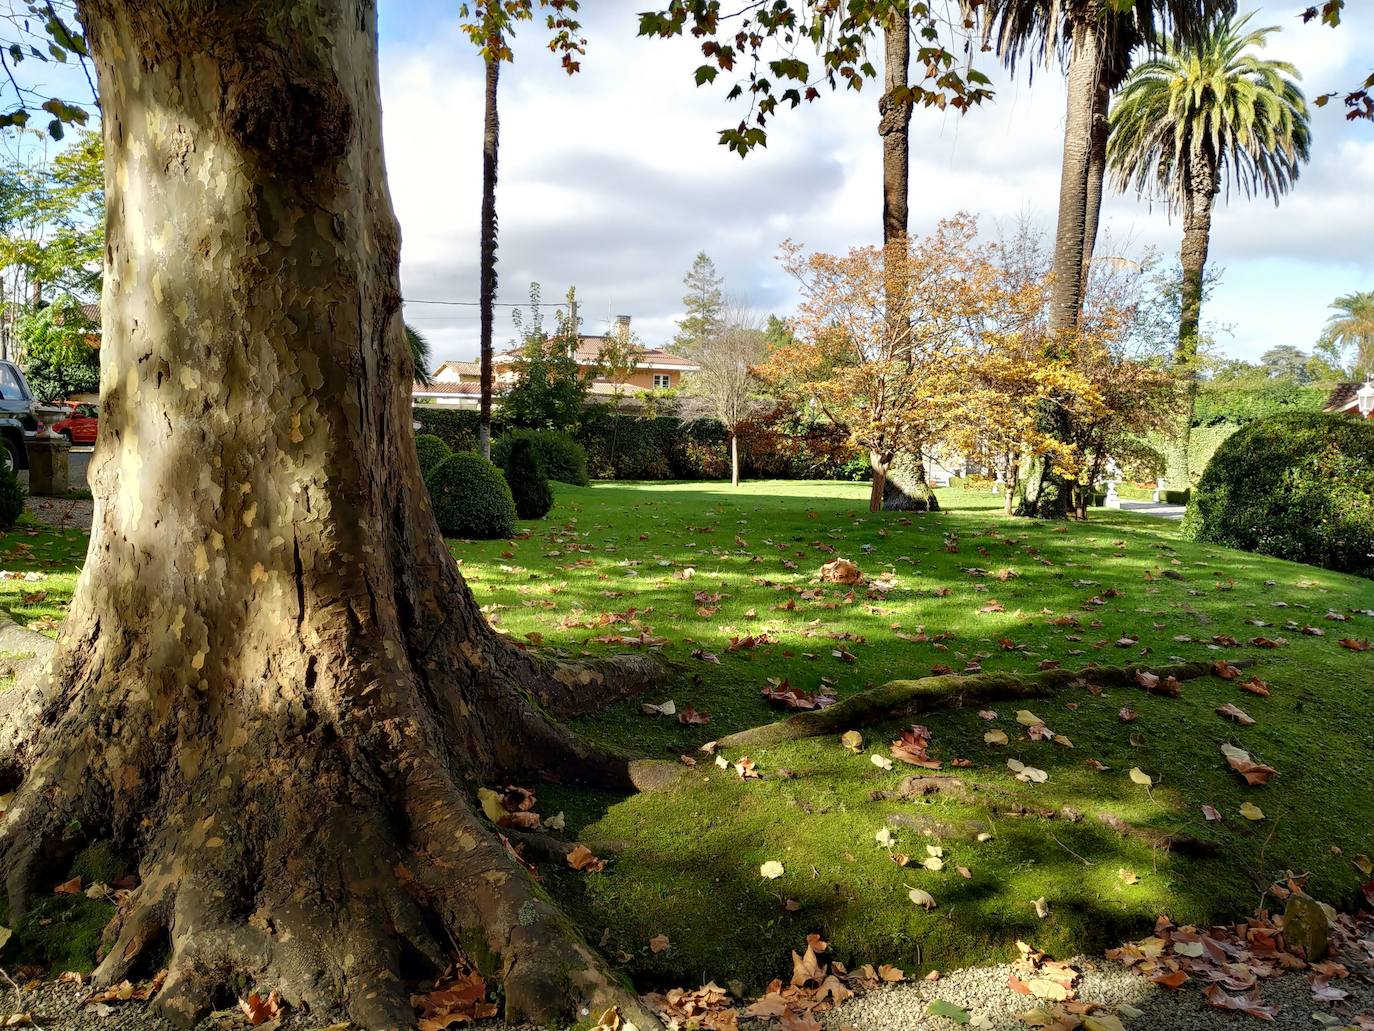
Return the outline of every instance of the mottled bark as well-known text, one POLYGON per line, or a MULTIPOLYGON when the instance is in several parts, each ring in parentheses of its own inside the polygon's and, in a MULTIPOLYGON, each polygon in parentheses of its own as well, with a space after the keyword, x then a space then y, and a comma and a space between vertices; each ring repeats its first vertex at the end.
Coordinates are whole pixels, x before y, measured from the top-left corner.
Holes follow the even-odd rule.
POLYGON ((738 487, 740 483, 738 444, 738 437, 737 433, 731 431, 730 440, 731 482, 733 487, 738 487))
POLYGON ((939 503, 926 478, 924 462, 918 449, 913 458, 910 453, 904 452, 895 456, 886 471, 882 509, 893 511, 939 511, 939 503))
POLYGON ((869 457, 871 474, 869 508, 871 512, 881 511, 886 491, 887 469, 892 457, 870 450, 869 457))
POLYGON ((1183 239, 1180 254, 1182 272, 1179 335, 1174 354, 1174 363, 1179 385, 1179 397, 1174 428, 1166 448, 1166 481, 1171 489, 1184 490, 1192 484, 1189 454, 1191 428, 1197 392, 1197 361, 1201 310, 1204 292, 1205 268, 1209 250, 1211 219, 1218 187, 1215 157, 1205 142, 1199 142, 1190 155, 1184 173, 1188 186, 1185 202, 1183 239))
POLYGON ((398 236, 382 162, 374 9, 355 0, 303 0, 289 5, 81 0, 81 12, 99 74, 108 173, 100 437, 90 473, 96 502, 90 552, 49 670, 0 732, 5 787, 18 786, 0 824, 0 865, 15 915, 85 839, 110 838, 139 857, 140 882, 110 924, 96 982, 115 982, 169 940, 169 975, 154 1004, 166 1016, 188 1025, 231 998, 230 986, 253 981, 318 1011, 342 1010, 362 1028, 404 1027, 413 1022, 403 976, 434 976, 456 946, 502 982, 507 1016, 549 1022, 580 1005, 620 1004, 650 1026, 606 967, 473 812, 469 782, 542 775, 630 782, 626 766, 588 753, 541 713, 539 696, 567 704, 577 678, 539 667, 488 628, 437 531, 420 479, 410 425, 410 358, 399 313, 398 236))
MULTIPOLYGON (((1059 205, 1048 325, 1051 349, 1057 347, 1059 339, 1077 330, 1083 295, 1086 234, 1088 222, 1088 189, 1094 119, 1101 77, 1097 20, 1087 16, 1074 25, 1069 69, 1059 205)), ((1046 454, 1032 457, 1025 481, 1024 492, 1016 511, 1019 515, 1046 518, 1063 518, 1068 514, 1069 484, 1046 454)), ((1068 428, 1062 407, 1051 402, 1041 405, 1042 429, 1061 440, 1067 437, 1068 428)))
POLYGON ((480 383, 479 450, 484 457, 490 459, 493 383, 493 352, 494 306, 498 280, 496 269, 497 219, 495 196, 497 182, 499 133, 498 96, 500 61, 495 54, 501 43, 499 38, 488 42, 493 54, 485 59, 483 162, 483 190, 481 206, 480 243, 480 332, 479 379, 480 383))

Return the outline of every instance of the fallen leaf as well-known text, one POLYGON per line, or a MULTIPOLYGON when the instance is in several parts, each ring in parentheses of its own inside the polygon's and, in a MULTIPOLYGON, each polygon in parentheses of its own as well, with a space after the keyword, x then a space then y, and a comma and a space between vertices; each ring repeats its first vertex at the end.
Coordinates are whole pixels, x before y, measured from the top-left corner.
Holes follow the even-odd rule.
POLYGON ((576 871, 599 872, 603 871, 605 867, 605 861, 598 858, 584 845, 578 844, 567 853, 566 860, 569 866, 576 871))
POLYGON ((660 933, 649 940, 648 945, 652 954, 658 954, 666 950, 670 947, 670 940, 668 936, 660 933))
POLYGON ((967 1024, 971 1021, 969 1012, 949 1002, 939 999, 933 999, 928 1004, 925 1011, 927 1015, 941 1017, 956 1024, 967 1024))
POLYGON ((763 863, 759 868, 759 872, 762 877, 769 880, 781 878, 785 872, 783 865, 774 859, 763 863))
POLYGON ((1239 806, 1239 813, 1248 820, 1255 821, 1260 821, 1265 819, 1265 815, 1261 809, 1248 801, 1239 806))
POLYGON ((863 738, 860 732, 855 730, 851 730, 844 733, 841 737, 841 743, 843 747, 852 752, 859 753, 863 747, 863 738))
POLYGON ((908 898, 914 903, 921 906, 927 910, 932 909, 936 907, 936 902, 932 895, 920 888, 912 888, 909 889, 908 898))
POLYGON ((985 744, 996 746, 1005 746, 1009 744, 1009 739, 1006 733, 999 729, 985 733, 984 738, 985 744))
POLYGON ((1256 721, 1233 703, 1228 703, 1216 709, 1217 714, 1229 719, 1231 719, 1243 726, 1253 725, 1256 721))
POLYGON ((1133 767, 1129 772, 1129 776, 1132 781, 1137 784, 1148 787, 1152 786, 1153 782, 1152 778, 1137 767, 1133 767))

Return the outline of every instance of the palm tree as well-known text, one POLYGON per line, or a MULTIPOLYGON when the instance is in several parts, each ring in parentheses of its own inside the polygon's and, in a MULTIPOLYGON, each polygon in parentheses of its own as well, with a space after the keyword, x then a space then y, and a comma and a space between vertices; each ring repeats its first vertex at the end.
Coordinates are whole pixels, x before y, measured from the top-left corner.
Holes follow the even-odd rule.
POLYGON ((430 346, 426 338, 417 330, 407 323, 405 327, 405 332, 412 355, 414 364, 414 382, 423 387, 428 387, 432 385, 432 379, 429 367, 431 356, 430 346))
POLYGON ((1170 442, 1167 477, 1174 487, 1190 483, 1187 450, 1196 391, 1196 355, 1213 205, 1223 187, 1248 196, 1265 195, 1277 200, 1291 189, 1310 150, 1309 111, 1293 65, 1253 54, 1278 27, 1247 28, 1252 15, 1217 18, 1181 42, 1167 44, 1160 55, 1136 68, 1122 88, 1111 121, 1107 158, 1114 186, 1162 196, 1170 211, 1183 214, 1179 333, 1174 362, 1185 383, 1175 439, 1170 442))
POLYGON ((1351 348, 1355 350, 1354 370, 1357 375, 1374 375, 1374 290, 1343 295, 1331 303, 1332 312, 1322 337, 1338 349, 1351 348))
POLYGON ((497 221, 495 195, 497 181, 499 126, 497 98, 500 64, 505 45, 499 29, 493 28, 484 52, 485 80, 485 103, 483 149, 483 185, 480 222, 480 390, 479 451, 485 457, 490 458, 491 432, 493 339, 494 304, 497 288, 496 257, 497 241, 497 221))
MULTIPOLYGON (((1234 0, 1132 0, 1125 9, 1115 0, 986 0, 980 5, 985 45, 996 50, 1011 71, 1028 58, 1050 61, 1057 53, 1068 66, 1068 85, 1049 325, 1052 340, 1076 328, 1080 315, 1087 268, 1093 252, 1099 220, 1111 94, 1129 72, 1133 50, 1166 30, 1178 34, 1189 30, 1216 12, 1234 10, 1234 0)), ((1067 486, 1046 457, 1038 455, 1026 477, 1020 514, 1061 517, 1066 514, 1067 486)), ((1050 409, 1044 415, 1056 437, 1068 433, 1061 413, 1050 409)))

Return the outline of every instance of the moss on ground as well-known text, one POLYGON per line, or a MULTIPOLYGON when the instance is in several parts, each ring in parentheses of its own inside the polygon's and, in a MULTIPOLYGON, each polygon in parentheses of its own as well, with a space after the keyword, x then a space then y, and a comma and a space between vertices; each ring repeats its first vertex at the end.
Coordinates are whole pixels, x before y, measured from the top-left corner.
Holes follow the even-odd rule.
MULTIPOLYGON (((539 811, 567 811, 569 832, 612 859, 602 874, 541 871, 551 891, 624 970, 646 984, 740 979, 756 988, 786 967, 787 949, 818 930, 845 960, 895 962, 912 971, 1008 957, 1018 936, 1064 956, 1146 931, 1160 912, 1182 921, 1228 919, 1250 912, 1282 870, 1311 871, 1314 894, 1348 903, 1362 879, 1351 859, 1374 854, 1374 653, 1341 649, 1338 638, 1374 638, 1374 585, 1366 580, 1179 539, 1177 523, 1097 509, 1086 524, 1055 525, 1003 519, 991 494, 944 490, 940 515, 868 514, 863 483, 699 484, 557 485, 558 505, 523 541, 452 544, 478 600, 507 633, 574 656, 624 650, 613 638, 650 633, 683 671, 651 696, 711 714, 704 727, 640 714, 638 699, 574 722, 579 732, 644 756, 702 760, 674 791, 633 797, 541 787, 539 811), (1273 694, 1261 699, 1215 677, 1187 683, 1178 699, 1113 687, 1100 696, 1072 689, 1026 706, 1076 747, 1029 741, 1008 705, 993 724, 963 710, 927 716, 935 758, 970 760, 960 777, 1006 794, 997 801, 1085 813, 1082 821, 1013 817, 939 796, 922 801, 873 800, 916 769, 872 765, 901 726, 862 727, 867 751, 853 756, 831 738, 792 742, 752 754, 764 779, 744 782, 695 751, 701 743, 781 716, 759 694, 770 676, 811 691, 829 677, 841 698, 890 679, 926 675, 935 665, 1031 672, 1044 660, 1073 665, 1207 659, 1249 657, 1273 694), (1184 858, 1119 835, 1095 817, 1101 811, 1162 832, 1185 832, 1216 843, 1215 857, 1184 858), (812 596, 816 568, 837 554, 856 560, 870 577, 891 570, 896 586, 877 597, 833 585, 812 596), (1281 772, 1269 786, 1248 789, 1221 759, 1220 743, 1235 743, 1281 772), (1005 768, 1012 757, 1048 772, 1044 785, 1019 784, 1005 768), (1213 710, 1232 701, 1258 721, 1244 728, 1222 720, 1213 710), (940 905, 928 914, 907 900, 909 886, 928 890, 940 905), (944 871, 920 869, 928 843, 944 848, 944 871), (731 652, 730 639, 764 631, 770 643, 731 652), (774 882, 759 877, 759 864, 776 858, 787 871, 774 882), (1243 801, 1260 805, 1267 818, 1251 823, 1238 814, 1243 801), (993 726, 1012 739, 1003 750, 982 743, 993 726), (1276 650, 1248 646, 1259 635, 1288 640, 1276 650), (1128 779, 1134 766, 1153 777, 1149 790, 1128 779), (873 838, 887 824, 897 840, 890 850, 873 838), (655 955, 647 942, 661 932, 672 944, 655 955), (1213 635, 1231 635, 1242 647, 1214 646, 1213 635), (1044 896, 1051 916, 1038 919, 1032 902, 1044 896), (1204 821, 1201 806, 1216 806, 1224 820, 1204 821), (889 852, 913 856, 900 868, 889 852)), ((0 579, 0 604, 22 620, 61 618, 86 548, 84 533, 25 526, 0 539, 0 568, 44 572, 42 601, 26 602, 36 585, 0 579)), ((60 938, 89 941, 75 915, 60 938)))
MULTIPOLYGON (((24 917, 11 926, 8 905, 0 901, 0 926, 11 927, 14 934, 0 952, 0 965, 10 969, 22 965, 39 966, 52 973, 70 970, 87 973, 95 966, 103 929, 113 917, 115 908, 109 896, 93 899, 83 894, 51 894, 38 894, 24 917)), ((52 887, 79 875, 85 888, 95 884, 109 885, 116 877, 131 872, 131 862, 106 843, 96 843, 78 853, 64 877, 54 879, 52 887)))
POLYGON ((595 942, 609 929, 608 948, 642 984, 741 979, 756 989, 786 966, 788 948, 818 930, 847 962, 884 961, 922 970, 1009 957, 1019 937, 1064 956, 1146 931, 1161 912, 1183 921, 1227 919, 1251 912, 1275 875, 1309 870, 1318 896, 1349 903, 1362 879, 1351 858, 1374 851, 1374 705, 1368 700, 1374 656, 1341 648, 1339 637, 1374 637, 1373 586, 1367 580, 1180 540, 1176 522, 1096 509, 1086 524, 1059 525, 1004 519, 989 494, 945 490, 940 515, 868 514, 862 484, 764 483, 733 490, 716 484, 559 485, 559 505, 527 541, 453 545, 478 598, 510 633, 579 655, 624 648, 595 638, 649 632, 688 671, 651 696, 711 714, 705 727, 640 714, 637 700, 575 722, 581 732, 649 757, 697 756, 699 763, 675 791, 622 799, 593 792, 541 789, 540 811, 566 810, 570 832, 612 858, 604 874, 547 873, 551 887, 595 942), (1043 660, 1075 665, 1208 659, 1252 658, 1273 695, 1259 698, 1218 677, 1188 682, 1177 699, 1133 689, 1067 690, 1041 702, 999 706, 993 723, 968 710, 929 715, 933 755, 970 783, 996 789, 995 804, 1082 812, 1083 820, 1018 817, 944 798, 874 801, 917 770, 899 763, 889 773, 871 764, 903 726, 862 727, 867 748, 854 756, 832 738, 793 742, 752 753, 764 779, 745 782, 695 750, 702 742, 782 716, 759 695, 770 676, 812 691, 828 676, 841 697, 886 680, 926 675, 935 666, 1033 672, 1043 660), (895 573, 896 588, 877 596, 832 585, 814 597, 816 568, 837 554, 855 560, 869 576, 895 573), (1217 855, 1194 859, 1160 851, 1101 822, 1101 812, 1139 827, 1214 841, 1217 855), (1249 789, 1223 762, 1221 743, 1234 743, 1281 771, 1271 785, 1249 789), (1075 746, 1030 741, 1014 716, 1024 706, 1075 746), (1049 773, 1044 785, 1019 784, 1004 764, 1012 757, 1049 773), (1214 713, 1231 701, 1258 721, 1242 728, 1214 713), (729 639, 762 631, 772 643, 732 653, 729 639), (910 886, 928 890, 940 905, 927 913, 906 898, 910 886), (928 843, 944 849, 944 871, 920 869, 928 843), (784 863, 784 877, 765 881, 757 868, 771 858, 784 863), (1012 740, 1006 749, 984 745, 983 734, 998 727, 1012 740), (1258 635, 1288 640, 1273 650, 1248 645, 1258 635), (1238 813, 1247 800, 1267 817, 1254 823, 1238 813), (1133 766, 1152 776, 1150 789, 1130 781, 1133 766), (886 825, 897 841, 889 850, 873 838, 886 825), (668 934, 671 948, 655 955, 647 942, 668 934), (1219 824, 1203 819, 1203 804, 1224 814, 1219 824), (1033 902, 1044 896, 1050 917, 1037 918, 1033 902), (694 648, 715 654, 720 664, 692 658, 694 648), (1241 647, 1217 646, 1213 635, 1230 635, 1241 647))

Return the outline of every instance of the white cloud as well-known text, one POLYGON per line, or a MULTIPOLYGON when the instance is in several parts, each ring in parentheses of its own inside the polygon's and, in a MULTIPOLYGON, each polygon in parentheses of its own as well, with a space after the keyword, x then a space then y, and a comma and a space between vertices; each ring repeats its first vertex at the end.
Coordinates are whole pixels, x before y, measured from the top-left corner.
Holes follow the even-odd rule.
MULTIPOLYGON (((502 302, 521 302, 532 279, 543 283, 545 300, 558 300, 569 283, 576 283, 588 326, 595 330, 616 314, 632 314, 641 337, 653 345, 670 338, 680 309, 681 279, 697 250, 708 251, 734 291, 762 310, 787 311, 793 293, 774 261, 778 243, 788 237, 825 250, 874 241, 880 232, 880 155, 876 132, 876 90, 831 97, 773 120, 768 148, 742 161, 715 143, 716 131, 742 117, 719 86, 695 89, 690 78, 696 59, 690 42, 636 39, 633 3, 613 0, 586 19, 590 45, 580 75, 568 78, 531 28, 516 41, 517 62, 502 69, 499 274, 502 302)), ((1226 273, 1207 312, 1212 322, 1233 326, 1230 351, 1252 357, 1277 342, 1310 345, 1336 292, 1374 286, 1374 127, 1346 123, 1332 105, 1315 113, 1314 160, 1283 205, 1232 198, 1214 217, 1212 259, 1226 273)), ((408 299, 477 299, 477 234, 481 186, 482 68, 469 43, 441 18, 423 44, 382 45, 388 167, 403 234, 403 287, 408 299)), ((1053 226, 1063 128, 1063 77, 1054 69, 1036 72, 1034 86, 997 76, 997 100, 965 116, 918 110, 912 122, 911 227, 919 233, 958 209, 979 213, 988 225, 1026 215, 1053 226)), ((1285 27, 1269 50, 1300 65, 1309 94, 1347 87, 1363 77, 1355 42, 1374 33, 1374 11, 1351 12, 1340 31, 1298 23, 1299 3, 1265 4, 1255 21, 1285 27)), ((1157 205, 1116 195, 1106 203, 1104 226, 1116 239, 1174 254, 1181 229, 1157 205)), ((477 310, 408 305, 406 316, 431 337, 437 358, 468 357, 477 349, 477 310)), ((512 335, 507 308, 496 326, 498 344, 512 335)))

